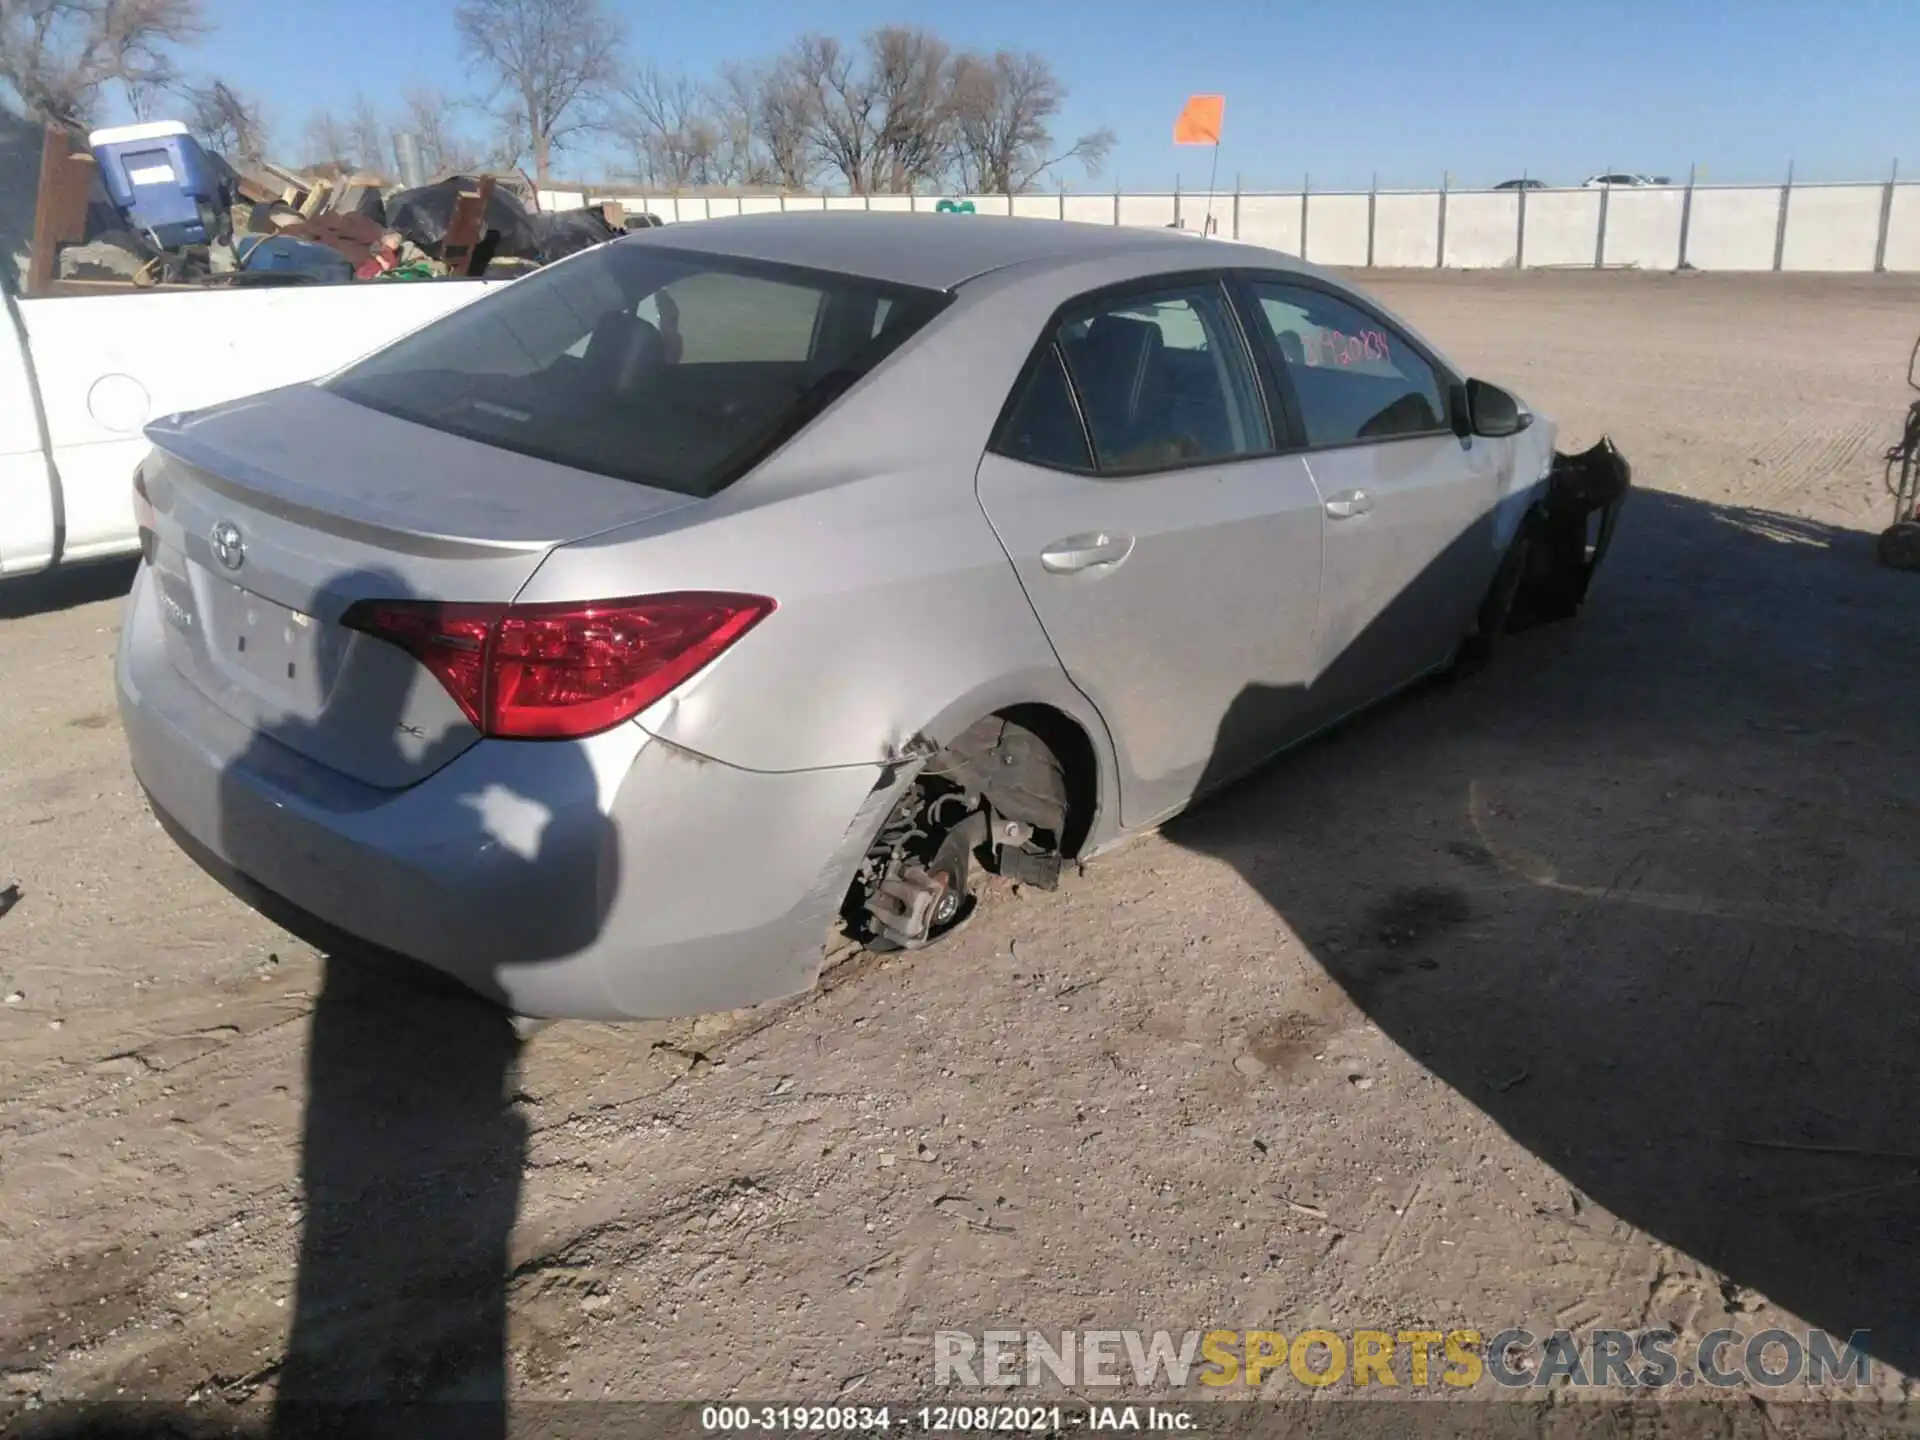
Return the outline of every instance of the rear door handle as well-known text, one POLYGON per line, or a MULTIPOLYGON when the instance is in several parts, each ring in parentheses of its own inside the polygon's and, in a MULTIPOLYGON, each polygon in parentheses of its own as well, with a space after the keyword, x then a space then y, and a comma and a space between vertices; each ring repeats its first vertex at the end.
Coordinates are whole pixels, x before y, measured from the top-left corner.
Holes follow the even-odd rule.
POLYGON ((1372 497, 1362 490, 1350 490, 1336 495, 1326 500, 1324 508, 1329 517, 1338 519, 1355 517, 1369 512, 1373 507, 1372 497))
POLYGON ((1133 536, 1098 532, 1072 536, 1054 542, 1043 549, 1040 556, 1043 567, 1052 574, 1070 574, 1097 568, 1112 568, 1125 561, 1131 553, 1136 543, 1133 536))

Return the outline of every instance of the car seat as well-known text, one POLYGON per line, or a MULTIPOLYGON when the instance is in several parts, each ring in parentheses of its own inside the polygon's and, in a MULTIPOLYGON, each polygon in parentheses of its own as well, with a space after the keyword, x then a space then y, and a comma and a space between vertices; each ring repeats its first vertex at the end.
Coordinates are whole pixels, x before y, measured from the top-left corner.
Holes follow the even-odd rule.
POLYGON ((1164 337, 1156 323, 1125 316, 1104 314, 1093 321, 1085 337, 1074 343, 1069 356, 1097 446, 1107 458, 1129 450, 1164 426, 1164 337))

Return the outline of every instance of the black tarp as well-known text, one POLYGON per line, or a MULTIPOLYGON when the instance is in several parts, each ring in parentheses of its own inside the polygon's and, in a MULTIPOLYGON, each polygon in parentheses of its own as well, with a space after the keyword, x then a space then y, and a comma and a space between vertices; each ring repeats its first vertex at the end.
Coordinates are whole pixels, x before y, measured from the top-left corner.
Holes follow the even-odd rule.
MULTIPOLYGON (((479 185, 475 177, 455 177, 396 193, 386 204, 386 224, 434 258, 441 258, 441 248, 460 194, 479 185)), ((487 203, 482 230, 495 232, 500 237, 492 254, 523 259, 539 259, 541 236, 537 221, 510 192, 496 185, 487 203)))
POLYGON ((540 240, 538 259, 549 263, 612 239, 621 233, 607 223, 602 212, 596 209, 579 209, 536 217, 540 240))

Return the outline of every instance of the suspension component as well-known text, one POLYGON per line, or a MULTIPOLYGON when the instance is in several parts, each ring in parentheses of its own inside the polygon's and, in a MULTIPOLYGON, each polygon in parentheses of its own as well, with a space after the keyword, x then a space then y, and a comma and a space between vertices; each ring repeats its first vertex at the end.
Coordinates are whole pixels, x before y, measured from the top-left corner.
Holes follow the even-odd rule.
POLYGON ((918 949, 951 933, 971 917, 975 904, 970 882, 975 863, 982 862, 1008 879, 1040 889, 1057 889, 1061 867, 1059 848, 1066 821, 1066 787, 1060 763, 1039 735, 996 715, 976 723, 932 756, 879 828, 860 865, 842 912, 850 933, 878 948, 918 949))

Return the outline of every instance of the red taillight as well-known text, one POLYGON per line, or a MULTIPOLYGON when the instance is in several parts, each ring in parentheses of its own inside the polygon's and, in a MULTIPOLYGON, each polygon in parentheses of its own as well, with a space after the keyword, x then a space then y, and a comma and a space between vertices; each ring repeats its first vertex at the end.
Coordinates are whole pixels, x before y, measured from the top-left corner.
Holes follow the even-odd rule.
POLYGON ((341 624, 399 645, 417 658, 437 678, 474 725, 486 735, 503 738, 576 738, 598 733, 642 711, 703 668, 775 608, 771 598, 729 593, 687 592, 585 604, 499 605, 406 601, 360 601, 347 610, 341 624))

